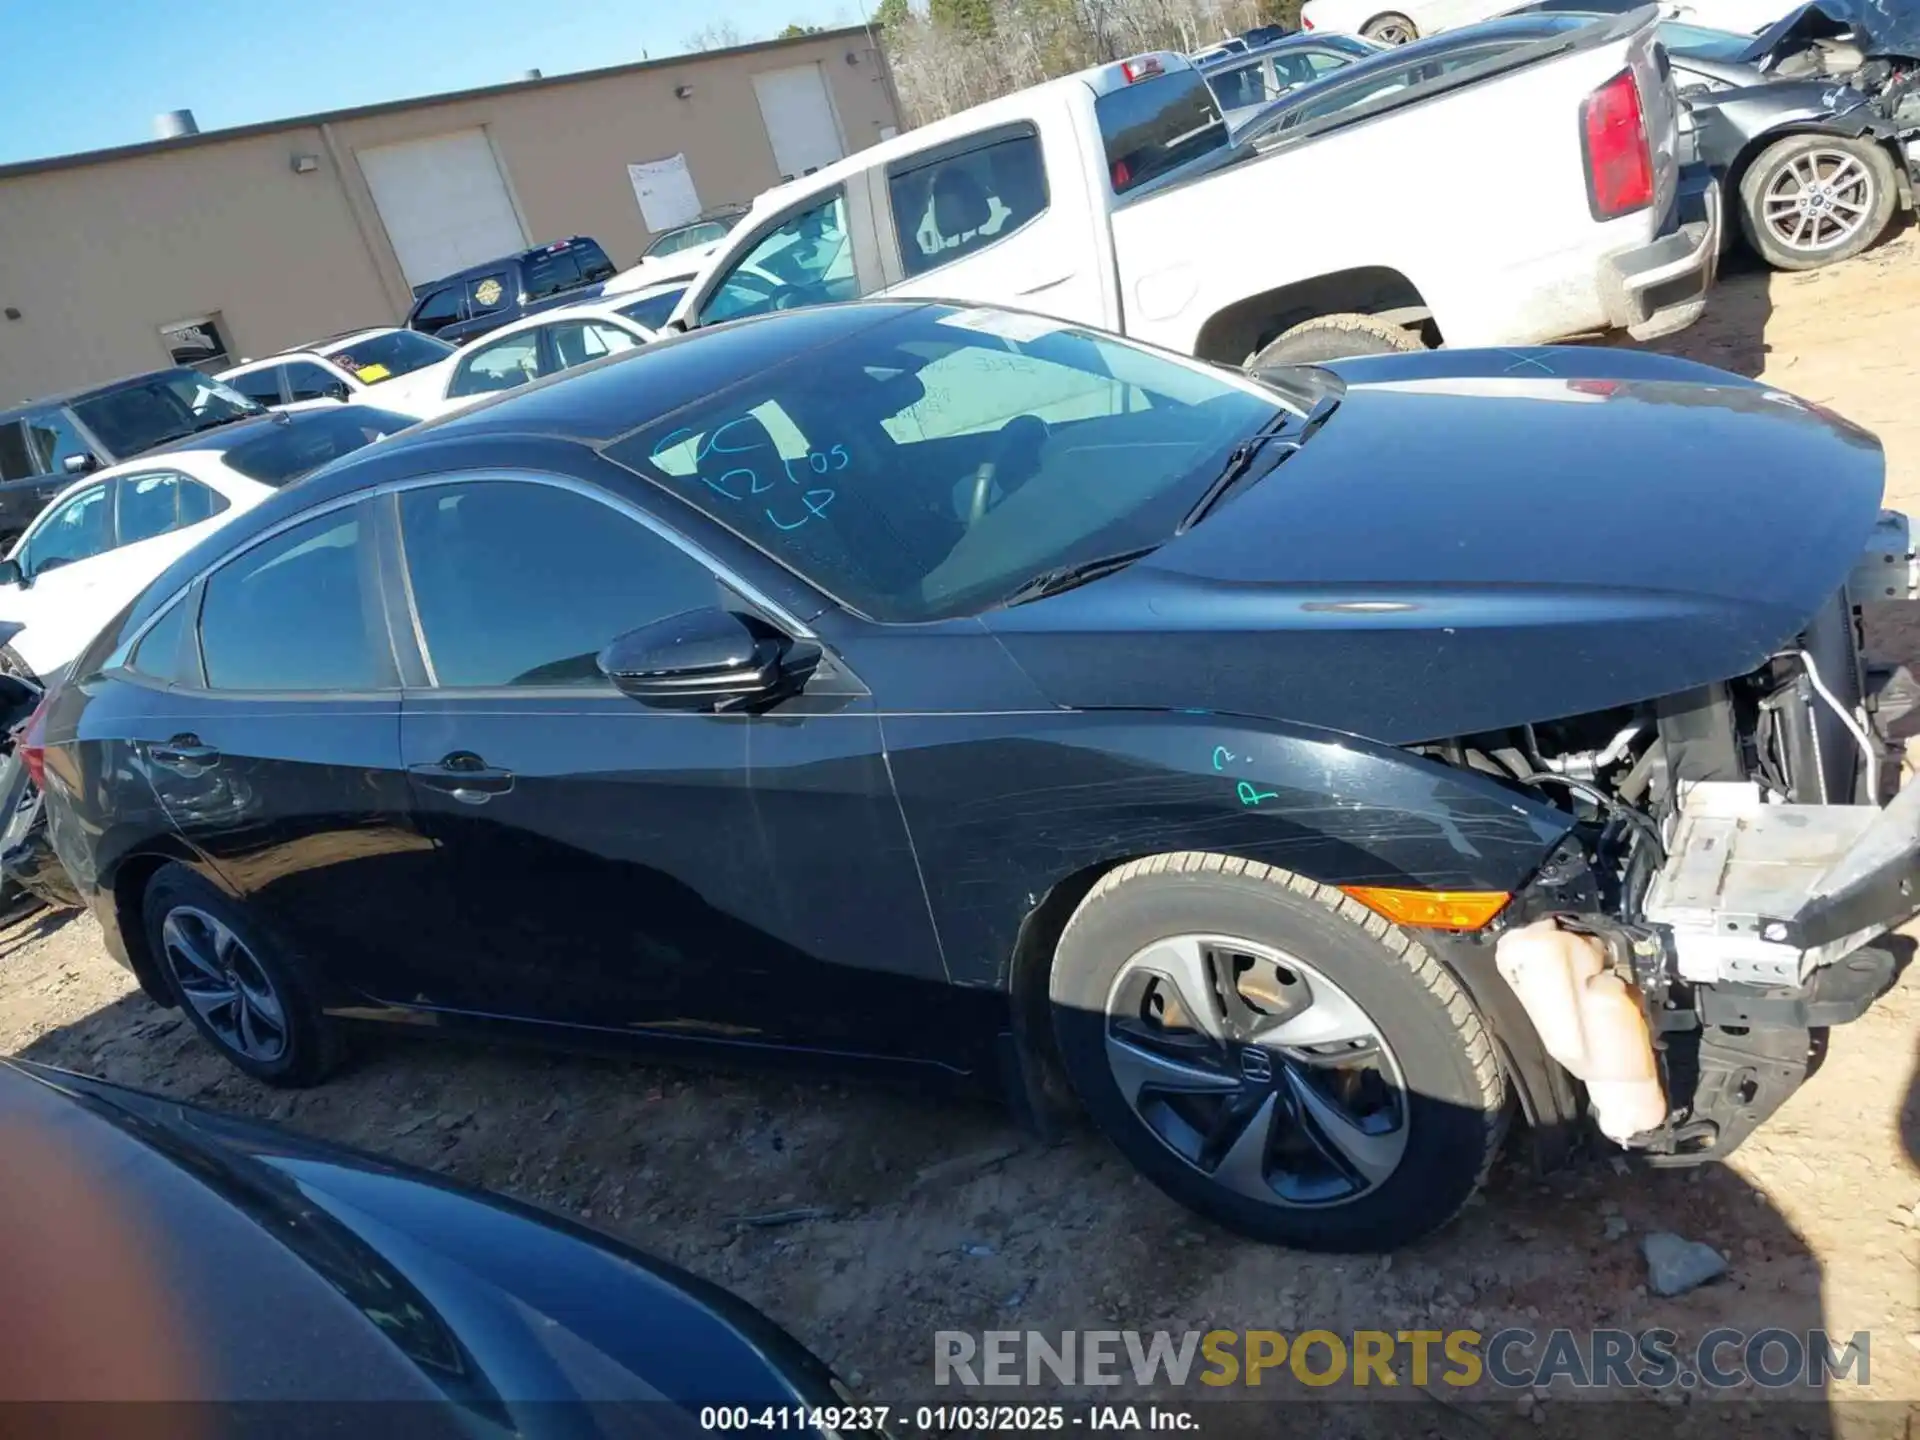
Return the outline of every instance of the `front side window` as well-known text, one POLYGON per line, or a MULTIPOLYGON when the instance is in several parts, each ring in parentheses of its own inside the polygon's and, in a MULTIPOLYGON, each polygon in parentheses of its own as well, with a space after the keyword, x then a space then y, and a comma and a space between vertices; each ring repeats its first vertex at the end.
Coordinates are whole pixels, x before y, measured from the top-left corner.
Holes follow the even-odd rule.
POLYGON ((1347 66, 1368 53, 1362 50, 1359 54, 1317 49, 1296 51, 1274 56, 1272 62, 1280 90, 1284 91, 1315 80, 1347 66))
POLYGON ((478 480, 403 492, 400 503, 409 582, 436 683, 446 688, 605 685, 595 658, 610 641, 634 628, 719 601, 719 584, 703 565, 638 522, 579 492, 541 484, 478 480))
POLYGON ((700 310, 700 323, 709 324, 766 312, 859 298, 845 197, 838 195, 784 220, 766 234, 730 269, 700 310))
POLYGON ((191 620, 196 608, 193 594, 173 604, 152 626, 142 638, 127 661, 129 668, 152 679, 167 683, 199 684, 198 657, 193 641, 191 620))
POLYGON ((409 325, 430 334, 462 319, 464 315, 462 285, 453 285, 432 292, 423 299, 415 310, 409 325))
POLYGON ((1282 411, 1278 394, 1246 380, 1051 320, 993 310, 925 306, 807 349, 618 440, 604 452, 729 529, 843 604, 881 621, 920 622, 989 609, 1042 570, 1166 541, 1239 442, 1282 411))
POLYGON ((890 195, 904 272, 911 277, 985 247, 1038 217, 1047 208, 1048 194, 1038 136, 1022 135, 889 174, 890 195))
POLYGON ((61 567, 97 556, 113 547, 113 520, 109 483, 89 487, 68 499, 33 529, 18 557, 24 574, 35 578, 61 567))
POLYGON ((290 401, 316 400, 334 396, 343 385, 342 381, 319 364, 308 361, 290 362, 285 368, 288 393, 290 401))
POLYGON ((638 300, 619 307, 619 313, 652 331, 657 331, 666 324, 685 292, 685 285, 650 294, 638 300))
POLYGON ((371 563, 371 543, 356 509, 319 516, 251 548, 212 574, 206 583, 200 626, 207 687, 215 690, 325 692, 383 689, 391 687, 391 658, 386 646, 371 563))
POLYGON ((1255 62, 1236 67, 1215 69, 1208 73, 1207 80, 1222 110, 1230 112, 1263 104, 1268 100, 1263 63, 1255 62))
POLYGON ((324 358, 352 374, 364 385, 371 385, 424 368, 454 353, 456 347, 436 338, 411 330, 391 330, 322 351, 324 358))
POLYGON ((227 500, 196 480, 174 472, 161 472, 121 477, 114 482, 117 498, 117 544, 127 545, 154 538, 195 523, 228 508, 227 500))
POLYGON ((614 325, 591 321, 569 321, 547 327, 558 369, 570 369, 635 347, 640 343, 634 336, 614 325))
POLYGON ((28 447, 23 421, 14 420, 0 423, 0 480, 17 480, 29 478, 40 474, 37 461, 28 447))
POLYGON ((1205 79, 1195 70, 1183 68, 1138 82, 1097 97, 1094 112, 1104 141, 1110 184, 1115 194, 1123 194, 1228 144, 1227 128, 1205 79))
POLYGON ((364 405, 342 405, 338 409, 318 410, 291 417, 291 424, 275 427, 224 452, 222 459, 227 468, 261 484, 277 488, 291 483, 329 463, 415 423, 410 417, 364 405))
POLYGON ((449 398, 505 391, 527 383, 539 376, 539 330, 529 329, 479 347, 458 365, 448 390, 449 398))
POLYGON ((224 382, 192 369, 178 369, 146 377, 71 402, 78 419, 117 457, 126 458, 163 444, 261 414, 261 406, 224 382))
POLYGON ((63 474, 66 460, 76 457, 90 457, 92 452, 63 410, 51 409, 28 415, 26 422, 27 436, 42 473, 63 474))

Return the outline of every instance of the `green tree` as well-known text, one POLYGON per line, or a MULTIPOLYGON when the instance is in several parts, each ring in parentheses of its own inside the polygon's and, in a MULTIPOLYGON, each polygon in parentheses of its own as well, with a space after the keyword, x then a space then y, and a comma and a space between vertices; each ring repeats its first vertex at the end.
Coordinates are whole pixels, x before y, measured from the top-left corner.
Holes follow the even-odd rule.
POLYGON ((824 27, 797 23, 790 23, 778 32, 777 38, 783 39, 798 38, 821 32, 824 27))
POLYGON ((936 24, 976 37, 992 36, 995 28, 992 0, 929 0, 929 17, 936 24))
POLYGON ((874 21, 883 28, 900 28, 910 19, 908 0, 881 0, 873 15, 874 21))

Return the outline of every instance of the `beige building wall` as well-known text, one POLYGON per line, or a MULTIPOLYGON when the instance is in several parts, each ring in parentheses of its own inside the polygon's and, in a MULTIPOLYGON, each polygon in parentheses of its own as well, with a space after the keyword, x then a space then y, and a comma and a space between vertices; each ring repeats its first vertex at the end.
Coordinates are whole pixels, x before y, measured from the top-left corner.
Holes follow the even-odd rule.
POLYGON ((555 77, 434 100, 396 104, 0 171, 0 406, 170 363, 159 327, 218 313, 234 356, 256 356, 354 326, 395 322, 411 296, 354 154, 361 149, 483 127, 531 244, 581 233, 599 239, 617 265, 631 264, 649 239, 625 167, 683 152, 703 206, 747 201, 780 180, 752 81, 756 72, 819 63, 848 152, 870 145, 898 123, 882 58, 861 29, 575 76, 555 77), (295 173, 294 156, 315 157, 311 173, 295 173))

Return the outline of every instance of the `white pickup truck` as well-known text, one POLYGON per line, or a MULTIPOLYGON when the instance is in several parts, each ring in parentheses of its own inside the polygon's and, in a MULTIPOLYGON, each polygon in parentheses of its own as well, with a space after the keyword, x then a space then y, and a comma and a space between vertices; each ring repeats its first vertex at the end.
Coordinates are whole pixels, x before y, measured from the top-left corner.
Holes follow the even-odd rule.
POLYGON ((1220 363, 1294 363, 1431 345, 1526 345, 1619 328, 1645 339, 1686 326, 1701 314, 1718 253, 1718 202, 1703 172, 1688 214, 1676 145, 1676 101, 1652 8, 1598 20, 1536 15, 1387 51, 1289 95, 1232 143, 1204 78, 1183 56, 1156 52, 1016 92, 879 144, 766 194, 709 258, 672 317, 682 330, 764 311, 879 294, 989 301, 1115 331, 1220 363))

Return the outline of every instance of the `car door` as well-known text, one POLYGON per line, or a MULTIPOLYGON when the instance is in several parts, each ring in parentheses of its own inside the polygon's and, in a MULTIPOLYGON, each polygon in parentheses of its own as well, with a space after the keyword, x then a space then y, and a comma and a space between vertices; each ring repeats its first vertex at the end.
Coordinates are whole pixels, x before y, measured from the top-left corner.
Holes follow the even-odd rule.
POLYGON ((414 826, 399 745, 400 687, 380 591, 380 571, 366 501, 338 505, 273 529, 226 559, 176 604, 186 606, 189 658, 172 686, 152 693, 138 715, 124 719, 125 740, 177 833, 227 886, 316 966, 332 1003, 356 1003, 364 993, 393 994, 385 979, 443 933, 417 901, 430 880, 431 848, 414 826))
POLYGON ((463 282, 462 316, 442 332, 442 337, 460 345, 491 331, 519 316, 521 283, 512 266, 503 266, 500 270, 469 278, 463 282))
POLYGON ((844 673, 822 674, 806 693, 762 715, 649 708, 615 690, 598 672, 594 656, 621 633, 692 610, 759 608, 706 561, 606 493, 557 481, 473 477, 402 490, 393 501, 427 685, 406 693, 401 741, 422 825, 451 861, 440 874, 455 893, 435 910, 460 916, 459 944, 438 972, 415 977, 416 992, 452 1007, 651 1035, 781 1045, 824 1044, 885 1054, 898 1038, 870 1032, 848 990, 905 983, 861 968, 877 950, 932 979, 943 973, 868 699, 844 673))
POLYGON ((0 605, 0 619, 20 621, 26 628, 11 642, 35 673, 47 677, 72 659, 117 607, 102 610, 92 594, 102 578, 100 569, 115 543, 112 481, 103 480, 72 494, 38 519, 16 549, 14 557, 21 571, 21 582, 5 592, 0 605))

